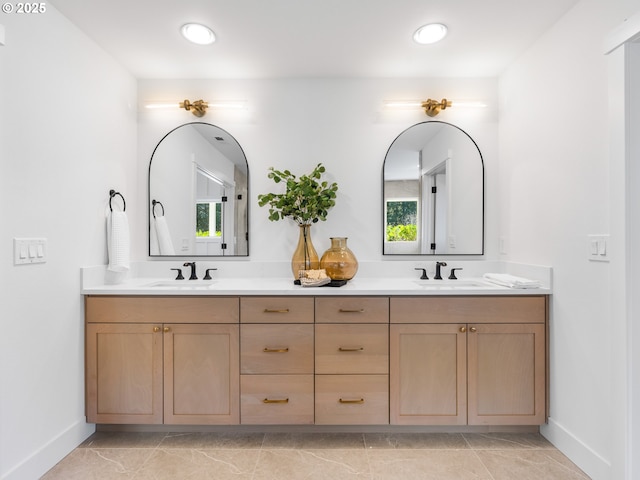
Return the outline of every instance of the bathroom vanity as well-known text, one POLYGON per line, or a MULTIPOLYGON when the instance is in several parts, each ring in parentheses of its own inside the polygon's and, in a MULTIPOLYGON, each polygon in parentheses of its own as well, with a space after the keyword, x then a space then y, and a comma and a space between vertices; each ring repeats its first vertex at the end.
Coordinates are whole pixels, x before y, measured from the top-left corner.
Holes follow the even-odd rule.
POLYGON ((86 421, 100 424, 277 425, 539 425, 546 421, 546 335, 549 289, 517 290, 506 288, 423 288, 408 280, 396 288, 382 287, 364 279, 342 288, 295 288, 290 281, 270 282, 268 287, 253 288, 250 281, 235 279, 195 288, 153 284, 86 289, 86 421))

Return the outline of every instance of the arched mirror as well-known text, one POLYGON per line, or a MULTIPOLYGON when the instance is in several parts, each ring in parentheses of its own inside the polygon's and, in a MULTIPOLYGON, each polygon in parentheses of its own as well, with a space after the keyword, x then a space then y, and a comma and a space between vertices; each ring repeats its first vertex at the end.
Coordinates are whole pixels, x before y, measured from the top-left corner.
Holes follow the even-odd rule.
POLYGON ((391 145, 386 155, 383 168, 383 210, 384 214, 383 255, 483 255, 484 237, 484 169, 482 155, 475 141, 465 132, 454 125, 438 121, 428 121, 411 126, 400 134, 391 145))
POLYGON ((217 126, 200 122, 194 122, 177 127, 165 135, 154 149, 149 166, 149 256, 248 256, 248 164, 242 148, 233 136, 217 126))

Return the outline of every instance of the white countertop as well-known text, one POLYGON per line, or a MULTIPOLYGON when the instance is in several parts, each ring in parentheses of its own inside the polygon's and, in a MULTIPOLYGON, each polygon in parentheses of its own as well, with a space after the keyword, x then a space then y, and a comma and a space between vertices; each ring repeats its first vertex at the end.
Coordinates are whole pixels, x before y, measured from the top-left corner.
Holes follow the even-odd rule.
POLYGON ((160 270, 155 266, 139 265, 128 275, 113 281, 104 266, 82 268, 82 295, 205 295, 228 296, 251 295, 290 295, 313 296, 348 295, 533 295, 548 295, 552 293, 550 282, 551 276, 551 267, 521 266, 510 268, 492 262, 482 266, 490 267, 492 272, 499 270, 517 275, 528 273, 528 277, 542 282, 543 288, 509 288, 490 283, 483 279, 478 262, 473 266, 464 266, 474 276, 460 276, 458 280, 434 280, 432 274, 429 280, 420 280, 418 272, 413 272, 413 267, 405 265, 400 268, 395 264, 392 269, 385 265, 383 271, 379 268, 365 268, 363 274, 359 274, 342 287, 304 287, 294 284, 292 278, 278 268, 261 269, 282 274, 281 276, 242 276, 243 272, 231 272, 223 267, 213 273, 213 280, 172 280, 172 273, 165 266, 160 270), (386 272, 385 278, 374 276, 375 272, 386 272))

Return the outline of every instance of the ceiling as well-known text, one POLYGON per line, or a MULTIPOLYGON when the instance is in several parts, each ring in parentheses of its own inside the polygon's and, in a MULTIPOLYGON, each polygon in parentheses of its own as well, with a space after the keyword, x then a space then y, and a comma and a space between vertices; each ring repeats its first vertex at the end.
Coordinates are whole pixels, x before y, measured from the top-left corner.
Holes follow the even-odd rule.
POLYGON ((579 0, 232 0, 50 0, 54 6, 119 62, 137 78, 158 79, 320 77, 495 77, 579 0), (214 30, 218 40, 211 46, 191 45, 180 36, 179 27, 186 22, 205 23, 214 30), (449 28, 449 34, 442 42, 432 45, 418 45, 413 42, 412 35, 417 28, 428 22, 444 22, 449 28))

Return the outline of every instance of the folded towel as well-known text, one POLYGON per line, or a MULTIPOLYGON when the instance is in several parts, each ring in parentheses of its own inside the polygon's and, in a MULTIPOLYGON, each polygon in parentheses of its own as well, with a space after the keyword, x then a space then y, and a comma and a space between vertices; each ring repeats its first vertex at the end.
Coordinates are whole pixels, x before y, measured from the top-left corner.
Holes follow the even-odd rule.
POLYGON ((484 279, 492 283, 503 286, 520 289, 537 288, 542 287, 541 282, 511 275, 509 274, 489 273, 483 275, 484 279))
POLYGON ((161 255, 175 255, 175 252, 167 222, 165 216, 155 216, 155 226, 158 245, 159 253, 161 255))
POLYGON ((114 272, 126 272, 129 268, 130 245, 129 236, 129 229, 127 217, 125 212, 121 212, 114 211, 108 213, 107 220, 107 247, 109 263, 107 269, 114 272))

